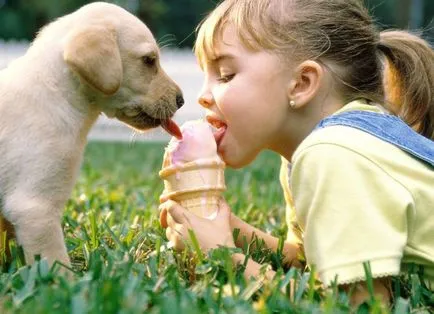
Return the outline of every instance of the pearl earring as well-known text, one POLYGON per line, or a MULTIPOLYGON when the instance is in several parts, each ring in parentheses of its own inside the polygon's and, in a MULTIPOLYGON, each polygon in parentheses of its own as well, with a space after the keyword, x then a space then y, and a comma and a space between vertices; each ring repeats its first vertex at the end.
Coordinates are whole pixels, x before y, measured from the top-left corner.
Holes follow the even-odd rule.
POLYGON ((295 102, 294 100, 290 100, 289 104, 291 108, 295 108, 296 103, 295 102))

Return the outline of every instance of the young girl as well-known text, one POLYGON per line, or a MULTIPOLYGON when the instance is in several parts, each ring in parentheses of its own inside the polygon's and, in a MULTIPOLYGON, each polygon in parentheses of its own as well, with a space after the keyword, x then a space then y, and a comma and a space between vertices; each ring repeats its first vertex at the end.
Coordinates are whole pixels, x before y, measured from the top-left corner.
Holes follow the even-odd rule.
MULTIPOLYGON (((367 298, 363 263, 369 260, 374 280, 375 293, 387 300, 390 296, 386 278, 403 272, 412 264, 423 266, 426 283, 434 289, 434 141, 434 52, 425 41, 404 31, 378 32, 360 0, 225 0, 204 21, 199 30, 195 51, 205 74, 204 87, 198 102, 207 110, 207 121, 219 129, 215 134, 219 153, 229 167, 238 168, 249 164, 261 150, 270 149, 280 154, 283 160, 281 175, 288 211, 287 215, 290 225, 298 224, 303 232, 302 241, 308 264, 315 265, 324 285, 329 285, 335 280, 341 285, 359 283, 353 297, 355 305, 367 298)), ((255 228, 233 215, 223 200, 216 220, 205 220, 190 213, 171 200, 162 203, 161 222, 167 229, 167 237, 178 249, 189 238, 188 229, 193 229, 203 250, 221 246, 236 246, 231 235, 234 228, 240 229, 239 240, 244 236, 249 240, 254 235, 263 238, 270 248, 277 249, 278 239, 255 228)), ((286 262, 294 264, 301 246, 291 231, 284 247, 286 262)), ((260 265, 249 259, 246 270, 247 277, 259 274, 260 265)), ((234 262, 244 262, 243 254, 233 254, 234 262)))

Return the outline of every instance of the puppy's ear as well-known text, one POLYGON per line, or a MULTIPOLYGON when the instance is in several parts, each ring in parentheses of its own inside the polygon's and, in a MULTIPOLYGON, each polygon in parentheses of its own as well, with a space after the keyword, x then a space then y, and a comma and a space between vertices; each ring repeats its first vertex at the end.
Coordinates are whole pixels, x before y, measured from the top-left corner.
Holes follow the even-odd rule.
POLYGON ((109 25, 99 26, 101 25, 91 25, 93 26, 79 27, 71 32, 65 44, 64 51, 64 59, 68 66, 86 82, 94 88, 108 95, 114 94, 119 88, 121 84, 123 72, 121 58, 115 30, 109 25))

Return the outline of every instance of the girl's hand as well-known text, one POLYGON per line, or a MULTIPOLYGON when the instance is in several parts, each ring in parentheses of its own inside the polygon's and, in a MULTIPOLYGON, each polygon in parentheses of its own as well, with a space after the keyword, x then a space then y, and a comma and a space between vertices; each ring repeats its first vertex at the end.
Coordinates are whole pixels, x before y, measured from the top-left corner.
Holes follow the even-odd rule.
POLYGON ((180 250, 184 249, 184 243, 191 240, 188 230, 193 230, 201 248, 205 253, 209 250, 220 246, 235 247, 230 224, 231 213, 230 209, 225 201, 222 198, 219 203, 219 209, 216 217, 212 220, 197 216, 185 209, 177 203, 171 200, 166 201, 160 205, 160 222, 163 228, 166 228, 166 235, 169 241, 173 243, 175 249, 180 250))

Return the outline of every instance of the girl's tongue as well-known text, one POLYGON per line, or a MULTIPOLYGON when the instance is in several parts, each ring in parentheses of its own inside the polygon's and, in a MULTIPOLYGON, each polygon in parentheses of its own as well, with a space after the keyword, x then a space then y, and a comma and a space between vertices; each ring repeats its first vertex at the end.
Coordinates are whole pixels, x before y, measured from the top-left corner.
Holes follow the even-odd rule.
POLYGON ((213 132, 213 133, 217 146, 219 146, 225 134, 227 127, 226 125, 219 127, 218 129, 213 132))
POLYGON ((183 138, 182 133, 178 125, 171 119, 165 119, 167 120, 162 120, 161 126, 171 135, 175 137, 180 140, 183 138))

